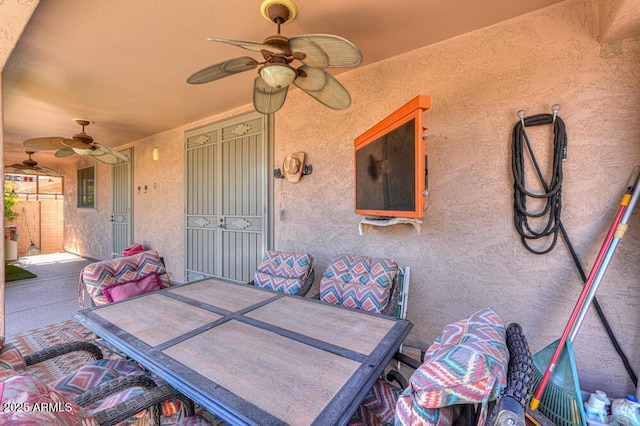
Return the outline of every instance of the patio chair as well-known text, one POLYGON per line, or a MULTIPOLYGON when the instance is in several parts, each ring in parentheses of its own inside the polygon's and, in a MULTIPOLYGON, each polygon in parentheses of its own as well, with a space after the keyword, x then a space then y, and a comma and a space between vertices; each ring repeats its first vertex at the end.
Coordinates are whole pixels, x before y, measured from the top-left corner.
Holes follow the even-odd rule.
POLYGON ((90 297, 92 306, 97 306, 137 295, 171 286, 170 279, 170 274, 166 271, 163 260, 155 250, 149 250, 130 256, 95 262, 84 267, 80 274, 79 281, 79 306, 84 307, 85 291, 90 297))
MULTIPOLYGON (((0 385, 3 389, 3 404, 11 404, 11 398, 16 398, 16 403, 26 407, 36 403, 41 404, 57 403, 64 404, 64 410, 75 413, 81 418, 94 416, 99 424, 114 424, 134 416, 149 408, 152 420, 157 420, 161 414, 158 405, 162 402, 180 400, 184 404, 187 414, 193 414, 192 402, 166 385, 159 385, 145 372, 130 360, 116 359, 104 359, 100 348, 91 342, 71 342, 52 346, 41 351, 23 356, 14 345, 5 343, 0 339, 0 385), (73 372, 61 378, 45 384, 30 371, 29 367, 75 351, 87 352, 95 360, 79 367, 73 372)), ((28 413, 20 413, 20 405, 15 405, 16 410, 8 410, 9 413, 0 413, 0 423, 18 419, 14 417, 20 414, 19 421, 29 418, 28 413)), ((43 424, 50 424, 47 419, 37 418, 43 424)))
POLYGON ((316 296, 322 301, 400 318, 404 318, 406 314, 410 271, 409 267, 401 268, 393 259, 346 255, 342 254, 332 258, 320 282, 320 293, 316 296))
POLYGON ((380 379, 376 382, 351 420, 348 426, 417 424, 442 426, 449 425, 476 425, 525 426, 525 409, 529 401, 532 382, 532 361, 527 342, 521 327, 513 322, 506 329, 500 318, 488 308, 477 312, 465 319, 448 325, 430 347, 421 353, 419 360, 398 353, 393 357, 415 370, 408 382, 398 371, 389 371, 387 381, 380 379), (392 385, 395 380, 401 387, 392 385))
POLYGON ((308 293, 314 281, 314 270, 313 265, 314 259, 310 254, 304 253, 293 253, 270 250, 266 252, 256 270, 253 281, 249 284, 267 289, 303 297, 308 293))
POLYGON ((45 383, 27 370, 0 367, 0 376, 3 404, 6 410, 0 413, 0 424, 23 421, 29 424, 76 424, 80 421, 84 425, 112 425, 136 416, 148 409, 152 424, 159 424, 160 412, 160 404, 164 402, 180 400, 185 408, 186 415, 193 415, 193 403, 165 383, 158 383, 132 361, 121 359, 101 359, 85 365, 70 374, 52 382, 45 383), (39 410, 29 409, 36 406, 45 408, 39 410))
POLYGON ((103 359, 103 354, 100 348, 92 343, 84 341, 76 341, 59 344, 51 346, 37 352, 23 355, 16 346, 10 343, 6 343, 0 336, 0 368, 21 372, 29 371, 29 367, 47 361, 52 360, 60 356, 76 352, 86 352, 89 356, 89 360, 99 360, 103 359))

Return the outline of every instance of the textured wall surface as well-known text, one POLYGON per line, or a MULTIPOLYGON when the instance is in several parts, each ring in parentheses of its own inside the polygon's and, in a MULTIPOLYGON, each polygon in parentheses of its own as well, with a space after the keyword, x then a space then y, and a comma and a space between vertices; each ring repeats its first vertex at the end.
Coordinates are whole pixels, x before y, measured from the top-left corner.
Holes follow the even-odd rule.
MULTIPOLYGON (((529 115, 551 112, 551 105, 558 102, 568 130, 569 156, 565 163, 562 220, 588 274, 634 166, 640 163, 640 39, 626 39, 617 55, 604 54, 598 40, 598 11, 593 2, 570 1, 546 10, 344 74, 340 79, 354 97, 351 109, 339 112, 325 109, 300 92, 291 92, 283 110, 276 114, 275 141, 276 162, 292 151, 304 150, 315 171, 297 184, 276 185, 276 246, 282 249, 308 250, 315 255, 321 272, 332 255, 340 252, 391 257, 412 269, 408 318, 415 323, 413 337, 431 341, 445 324, 486 306, 492 306, 506 322, 514 321, 522 323, 534 353, 560 337, 578 297, 582 285, 565 244, 560 242, 550 254, 540 256, 531 254, 522 247, 513 225, 513 179, 511 171, 511 134, 519 108, 529 115), (408 225, 377 229, 358 236, 358 216, 353 214, 353 139, 418 94, 431 95, 432 109, 425 114, 428 138, 430 202, 420 234, 408 225)), ((637 212, 600 288, 597 296, 634 368, 639 368, 640 224, 637 212)), ((634 389, 592 309, 576 338, 575 349, 579 372, 584 389, 601 388, 617 396, 634 389)), ((547 158, 553 142, 547 128, 530 129, 531 140, 541 160, 547 158)))
POLYGON ((2 0, 0 3, 0 70, 2 70, 7 60, 11 54, 24 29, 24 27, 39 3, 39 0, 2 0))
POLYGON ((77 159, 76 163, 68 163, 64 166, 58 167, 60 173, 64 175, 64 247, 66 251, 88 257, 99 259, 107 259, 111 257, 111 226, 110 217, 112 208, 111 199, 111 166, 96 162, 91 156, 75 156, 77 159), (96 164, 96 207, 77 209, 77 170, 96 164))
MULTIPOLYGON (((119 147, 122 150, 133 146, 134 166, 133 186, 134 190, 132 203, 133 213, 133 241, 142 244, 147 248, 158 250, 164 257, 167 268, 172 274, 172 280, 184 283, 184 133, 190 130, 210 123, 250 112, 251 106, 244 107, 213 118, 209 118, 119 147), (159 157, 157 161, 153 161, 152 154, 154 147, 159 148, 159 157)), ((98 192, 96 209, 77 209, 77 184, 75 179, 77 168, 93 164, 93 160, 87 157, 77 157, 81 160, 78 165, 68 165, 61 173, 68 177, 65 181, 65 249, 70 252, 99 259, 111 259, 111 247, 112 243, 110 221, 112 197, 111 178, 111 167, 98 162, 98 192)))
MULTIPOLYGON (((314 171, 296 184, 277 179, 274 188, 275 249, 309 251, 317 260, 317 282, 332 255, 344 253, 391 257, 412 269, 408 318, 415 324, 411 338, 432 341, 444 325, 489 305, 507 322, 521 323, 534 353, 559 338, 583 286, 564 242, 547 255, 533 255, 523 248, 513 226, 513 179, 511 171, 511 135, 518 109, 525 109, 527 115, 551 112, 551 105, 559 102, 568 133, 570 155, 565 163, 562 220, 585 270, 589 271, 610 224, 633 167, 640 163, 640 39, 627 38, 613 49, 599 43, 598 8, 595 1, 570 0, 559 5, 488 28, 340 75, 340 80, 352 94, 354 104, 346 111, 329 110, 296 89, 291 91, 283 109, 275 114, 274 162, 278 166, 289 152, 304 151, 314 171), (429 161, 430 202, 420 233, 406 225, 375 229, 360 236, 353 203, 353 139, 420 93, 431 96, 432 108, 425 115, 429 161)), ((149 193, 134 195, 135 239, 163 252, 176 281, 183 280, 183 194, 184 182, 183 131, 249 111, 250 106, 133 143, 136 161, 134 186, 149 184, 149 193), (153 146, 160 147, 160 160, 150 160, 153 146)), ((637 211, 598 291, 598 298, 634 369, 640 368, 640 285, 640 219, 637 211)), ((582 388, 601 389, 617 397, 634 389, 593 310, 589 311, 574 344, 582 388)), ((78 227, 66 230, 65 239, 70 251, 105 258, 110 254, 102 223, 108 223, 110 188, 100 167, 99 208, 94 212, 68 212, 64 222, 78 227)), ((530 129, 533 146, 545 164, 553 142, 547 128, 530 129)), ((68 183, 64 201, 75 204, 73 183, 68 183)))

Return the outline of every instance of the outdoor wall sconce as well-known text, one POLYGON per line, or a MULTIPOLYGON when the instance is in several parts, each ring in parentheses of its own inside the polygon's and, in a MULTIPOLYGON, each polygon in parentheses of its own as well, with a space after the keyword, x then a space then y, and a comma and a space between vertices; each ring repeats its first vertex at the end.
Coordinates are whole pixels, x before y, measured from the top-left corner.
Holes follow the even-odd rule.
POLYGON ((274 170, 274 178, 285 178, 290 182, 298 182, 303 175, 309 175, 313 172, 312 164, 305 165, 305 152, 296 152, 286 156, 284 160, 282 169, 278 168, 274 170))
POLYGON ((159 159, 159 146, 158 148, 157 146, 153 148, 152 153, 152 158, 155 162, 156 161, 159 159))

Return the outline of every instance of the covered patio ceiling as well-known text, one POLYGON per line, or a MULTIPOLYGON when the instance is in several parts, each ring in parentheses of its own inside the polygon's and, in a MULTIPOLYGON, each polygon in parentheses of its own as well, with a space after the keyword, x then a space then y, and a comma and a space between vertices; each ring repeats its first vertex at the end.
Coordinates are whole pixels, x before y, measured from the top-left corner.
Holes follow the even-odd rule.
MULTIPOLYGON (((4 66, 2 91, 4 104, 3 126, 5 165, 25 159, 22 143, 26 139, 48 136, 69 137, 81 130, 71 119, 80 117, 95 121, 86 131, 101 144, 114 147, 251 103, 254 70, 199 86, 186 84, 187 76, 202 68, 227 59, 247 55, 260 59, 260 55, 234 46, 207 41, 208 36, 257 42, 276 32, 276 25, 264 19, 260 12, 260 1, 191 0, 187 1, 163 0, 114 0, 106 1, 66 0, 62 2, 8 0, 0 3, 0 24, 6 35, 0 39, 0 67, 4 66)), ((293 22, 283 25, 282 33, 287 36, 322 33, 342 36, 356 44, 364 55, 363 66, 547 7, 565 0, 492 1, 404 0, 400 2, 373 2, 366 0, 297 0, 298 16, 293 22)), ((600 7, 600 38, 606 41, 640 34, 640 0, 595 0, 584 7, 600 7)), ((50 150, 36 154, 41 166, 49 166, 59 161, 50 150)), ((331 73, 349 72, 352 68, 334 68, 331 73)))

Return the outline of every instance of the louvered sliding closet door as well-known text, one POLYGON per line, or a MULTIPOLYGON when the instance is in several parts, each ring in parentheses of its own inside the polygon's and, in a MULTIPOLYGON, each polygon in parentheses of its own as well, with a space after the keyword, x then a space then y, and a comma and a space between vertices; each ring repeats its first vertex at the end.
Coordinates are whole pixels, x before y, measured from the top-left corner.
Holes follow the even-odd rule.
POLYGON ((266 120, 262 114, 254 113, 249 115, 214 124, 187 132, 185 136, 186 210, 185 275, 187 282, 209 277, 220 277, 242 282, 250 281, 266 248, 267 222, 267 161, 266 120))

